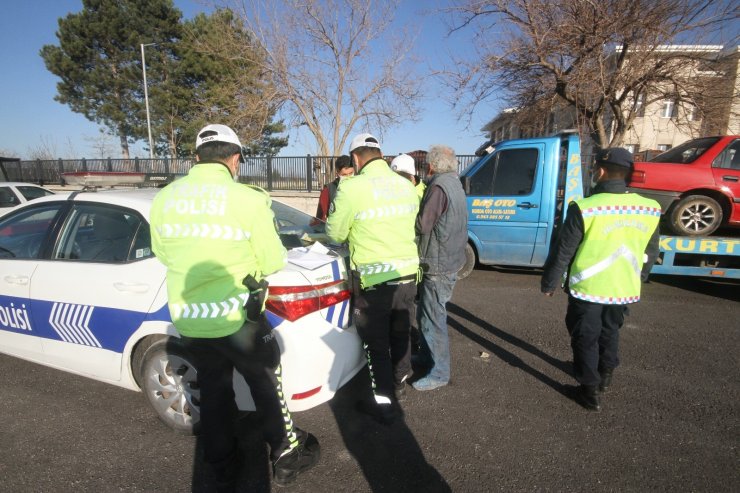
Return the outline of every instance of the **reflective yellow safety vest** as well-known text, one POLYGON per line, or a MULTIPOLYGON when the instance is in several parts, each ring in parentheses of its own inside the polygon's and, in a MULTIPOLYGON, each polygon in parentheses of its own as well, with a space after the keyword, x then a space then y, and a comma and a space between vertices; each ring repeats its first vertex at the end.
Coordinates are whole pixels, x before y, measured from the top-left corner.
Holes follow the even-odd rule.
POLYGON ((387 281, 417 273, 419 262, 414 226, 419 207, 419 200, 414 187, 409 180, 392 171, 384 160, 377 158, 367 163, 356 176, 341 181, 335 198, 332 203, 326 225, 326 232, 332 241, 339 243, 349 240, 351 267, 360 273, 362 287, 366 288, 387 281))
POLYGON ((287 254, 275 229, 269 196, 266 192, 234 182, 230 172, 225 165, 218 163, 200 163, 192 167, 187 176, 173 182, 161 190, 154 199, 150 213, 152 248, 157 257, 167 268, 167 289, 170 314, 177 330, 184 336, 203 338, 224 337, 237 331, 245 321, 243 306, 249 296, 241 281, 250 273, 257 280, 282 268, 286 264, 287 254))
POLYGON ((416 192, 420 202, 424 199, 423 198, 425 191, 427 187, 426 183, 423 181, 419 181, 419 182, 415 187, 416 192))
POLYGON ((584 237, 577 251, 569 272, 569 288, 572 296, 586 301, 603 304, 627 304, 639 301, 641 286, 641 270, 645 260, 645 249, 658 224, 661 212, 659 204, 655 201, 636 194, 627 193, 621 194, 600 193, 587 198, 576 201, 582 213, 584 224, 584 237))

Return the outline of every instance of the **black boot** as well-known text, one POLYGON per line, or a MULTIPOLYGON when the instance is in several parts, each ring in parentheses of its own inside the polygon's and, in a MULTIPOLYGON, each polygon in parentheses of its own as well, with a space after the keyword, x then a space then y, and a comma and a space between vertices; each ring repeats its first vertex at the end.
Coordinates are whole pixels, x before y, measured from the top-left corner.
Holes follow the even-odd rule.
POLYGON ((316 437, 307 432, 304 440, 299 439, 299 443, 289 452, 284 454, 273 462, 273 466, 274 482, 281 487, 293 483, 299 474, 315 466, 320 457, 320 447, 316 437))
POLYGON ((398 414, 395 406, 391 403, 383 404, 379 404, 372 400, 362 400, 357 403, 356 408, 360 413, 370 416, 373 419, 380 424, 388 426, 394 422, 398 414))
POLYGON ((597 386, 580 385, 576 390, 575 401, 585 408, 591 411, 601 411, 600 402, 597 390, 597 386))
POLYGON ((613 371, 614 370, 611 368, 600 370, 601 381, 599 385, 599 392, 606 393, 612 382, 613 371))

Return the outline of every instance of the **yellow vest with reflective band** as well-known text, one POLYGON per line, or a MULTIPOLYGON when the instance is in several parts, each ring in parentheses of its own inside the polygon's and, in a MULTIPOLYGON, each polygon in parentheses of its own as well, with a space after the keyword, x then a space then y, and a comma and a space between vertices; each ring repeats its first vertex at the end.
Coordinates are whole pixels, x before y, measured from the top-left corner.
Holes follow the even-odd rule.
POLYGON ((243 306, 249 294, 241 281, 249 274, 259 279, 283 267, 286 262, 287 254, 275 229, 269 194, 234 182, 228 169, 220 163, 199 163, 192 168, 187 176, 173 182, 161 190, 153 201, 150 214, 152 249, 161 262, 167 267, 167 287, 170 315, 178 331, 185 336, 201 338, 214 338, 227 336, 237 331, 245 321, 243 306))
POLYGON ((326 225, 326 232, 332 241, 339 243, 349 240, 351 267, 360 273, 362 286, 366 288, 380 283, 417 273, 419 262, 414 226, 420 200, 412 183, 391 170, 384 160, 378 158, 368 162, 356 176, 343 180, 332 203, 326 225))
POLYGON ((639 302, 641 286, 641 271, 644 261, 645 250, 650 239, 658 224, 661 212, 659 204, 655 201, 636 194, 625 193, 621 194, 600 193, 587 198, 576 201, 582 213, 584 225, 584 237, 577 251, 569 271, 569 288, 572 296, 586 301, 603 304, 625 304, 639 302))
POLYGON ((415 186, 415 189, 420 203, 423 199, 423 198, 426 188, 427 187, 425 182, 421 181, 415 186))

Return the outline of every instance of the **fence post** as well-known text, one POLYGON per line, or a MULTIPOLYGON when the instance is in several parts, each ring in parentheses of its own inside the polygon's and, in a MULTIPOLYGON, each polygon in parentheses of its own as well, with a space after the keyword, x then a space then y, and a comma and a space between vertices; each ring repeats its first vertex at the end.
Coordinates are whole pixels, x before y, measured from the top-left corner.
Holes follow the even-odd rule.
POLYGON ((307 173, 306 182, 306 187, 308 192, 312 192, 312 178, 313 174, 312 161, 312 157, 309 153, 306 158, 306 169, 307 173))
POLYGON ((43 186, 43 182, 42 175, 43 175, 42 171, 42 167, 41 160, 37 158, 36 163, 36 183, 43 186))
POLYGON ((107 170, 108 172, 112 172, 112 162, 111 157, 108 157, 107 160, 107 170))
POLYGON ((134 159, 134 162, 135 172, 139 173, 140 171, 139 159, 137 155, 134 159))
POLYGON ((87 172, 87 165, 86 160, 83 156, 82 161, 82 168, 84 172, 87 172))
MULTIPOLYGON (((165 166, 165 173, 168 174, 170 173, 170 159, 168 156, 165 160, 164 164, 165 166)), ((152 163, 150 159, 150 168, 154 167, 153 166, 153 161, 152 163)))
POLYGON ((61 158, 59 158, 58 161, 58 173, 59 183, 60 185, 64 185, 63 175, 64 171, 64 167, 63 162, 61 158))
POLYGON ((267 174, 267 191, 270 192, 272 191, 272 185, 273 187, 272 178, 272 156, 267 156, 266 166, 267 174))

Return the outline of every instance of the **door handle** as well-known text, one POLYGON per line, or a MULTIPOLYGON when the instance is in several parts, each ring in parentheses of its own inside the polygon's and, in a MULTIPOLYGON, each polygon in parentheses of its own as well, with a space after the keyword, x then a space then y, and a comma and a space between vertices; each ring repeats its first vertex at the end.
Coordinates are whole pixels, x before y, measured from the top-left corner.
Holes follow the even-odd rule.
POLYGON ((30 278, 27 276, 10 275, 6 275, 4 278, 5 281, 10 284, 27 285, 29 282, 30 278))
POLYGON ((730 181, 737 182, 740 180, 738 176, 728 175, 724 175, 722 178, 723 181, 730 181))
POLYGON ((136 283, 120 282, 114 282, 114 287, 118 290, 124 292, 142 293, 146 293, 149 289, 149 285, 145 284, 136 283))
POLYGON ((538 208, 538 204, 533 204, 530 202, 525 202, 517 204, 517 207, 527 209, 538 208))

